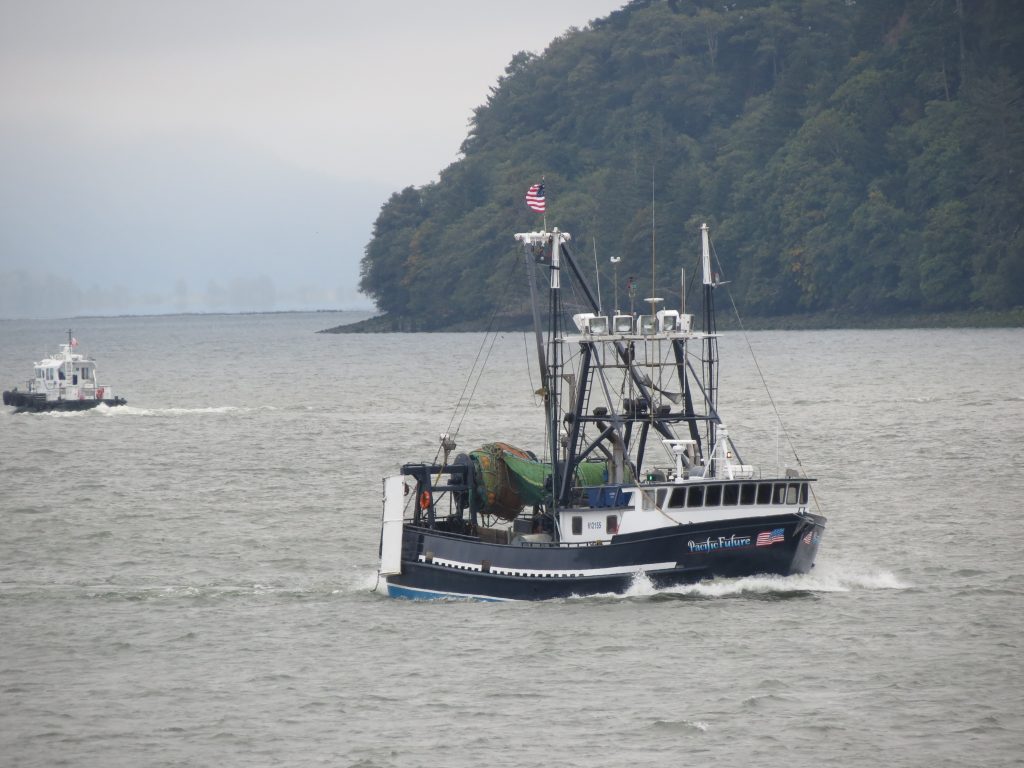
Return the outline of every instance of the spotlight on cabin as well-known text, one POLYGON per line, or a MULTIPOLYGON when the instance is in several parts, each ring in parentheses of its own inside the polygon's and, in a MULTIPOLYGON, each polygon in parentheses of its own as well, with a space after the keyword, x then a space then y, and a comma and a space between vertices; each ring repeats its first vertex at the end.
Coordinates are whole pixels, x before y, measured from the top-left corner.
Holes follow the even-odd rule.
POLYGON ((593 335, 607 335, 609 328, 608 318, 602 315, 598 315, 589 312, 587 313, 580 313, 573 316, 574 323, 579 331, 584 334, 593 335))
POLYGON ((597 316, 589 319, 587 327, 588 331, 591 335, 607 335, 609 330, 609 322, 607 316, 597 316))
POLYGON ((678 311, 674 310, 661 310, 657 312, 658 324, 659 329, 663 332, 675 332, 680 330, 680 315, 678 311))
POLYGON ((674 333, 680 330, 679 313, 674 309, 662 309, 657 314, 657 324, 658 330, 668 333, 674 333))
POLYGON ((615 334, 624 335, 631 335, 633 332, 633 319, 631 315, 615 315, 613 319, 613 329, 615 334))

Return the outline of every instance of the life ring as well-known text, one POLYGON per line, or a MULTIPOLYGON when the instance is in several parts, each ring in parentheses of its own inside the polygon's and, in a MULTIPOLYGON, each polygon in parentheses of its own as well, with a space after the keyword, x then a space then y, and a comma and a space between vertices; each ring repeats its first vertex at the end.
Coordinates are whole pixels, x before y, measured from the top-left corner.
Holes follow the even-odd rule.
POLYGON ((425 510, 430 507, 432 502, 432 498, 431 494, 429 490, 424 490, 420 496, 420 505, 421 509, 425 510))
POLYGON ((104 391, 104 387, 97 387, 96 390, 96 399, 101 400, 103 399, 104 391))

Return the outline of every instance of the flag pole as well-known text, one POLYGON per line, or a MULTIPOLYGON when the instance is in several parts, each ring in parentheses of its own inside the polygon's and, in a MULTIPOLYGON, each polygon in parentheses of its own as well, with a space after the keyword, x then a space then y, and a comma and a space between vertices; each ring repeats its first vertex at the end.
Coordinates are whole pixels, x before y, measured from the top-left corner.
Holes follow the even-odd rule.
POLYGON ((542 174, 541 186, 544 190, 545 200, 545 209, 543 213, 543 217, 544 231, 547 232, 546 206, 546 198, 547 194, 546 183, 546 179, 544 174, 542 174))

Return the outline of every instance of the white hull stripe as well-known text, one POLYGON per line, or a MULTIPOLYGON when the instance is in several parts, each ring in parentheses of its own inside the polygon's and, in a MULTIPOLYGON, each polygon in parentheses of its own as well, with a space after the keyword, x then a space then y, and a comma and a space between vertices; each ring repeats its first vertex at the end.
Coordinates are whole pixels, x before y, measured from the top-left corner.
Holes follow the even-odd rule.
MULTIPOLYGON (((497 575, 548 578, 575 578, 591 576, 620 575, 633 574, 641 572, 664 570, 676 567, 676 561, 670 562, 600 568, 565 570, 528 569, 503 567, 491 565, 489 573, 497 575)), ((469 563, 435 557, 431 560, 433 564, 462 570, 482 572, 482 567, 479 562, 469 563)), ((425 557, 421 554, 417 560, 426 564, 425 557)))

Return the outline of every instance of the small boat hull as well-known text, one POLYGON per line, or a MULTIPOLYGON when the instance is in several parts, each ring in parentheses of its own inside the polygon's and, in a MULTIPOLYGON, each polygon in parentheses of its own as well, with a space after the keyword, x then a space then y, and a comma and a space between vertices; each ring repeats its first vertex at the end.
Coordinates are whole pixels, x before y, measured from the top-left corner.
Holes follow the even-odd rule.
POLYGON ((97 398, 71 399, 48 400, 44 393, 15 391, 3 391, 3 405, 15 407, 15 413, 30 412, 63 411, 78 411, 92 409, 102 404, 111 407, 126 405, 126 399, 118 397, 101 399, 97 398))
POLYGON ((626 592, 641 574, 659 589, 714 578, 731 578, 763 574, 785 576, 807 572, 812 568, 826 522, 822 516, 805 513, 742 519, 708 525, 682 525, 614 537, 610 544, 581 546, 492 544, 468 537, 408 525, 403 532, 401 573, 386 577, 389 596, 416 599, 540 600, 626 592))

